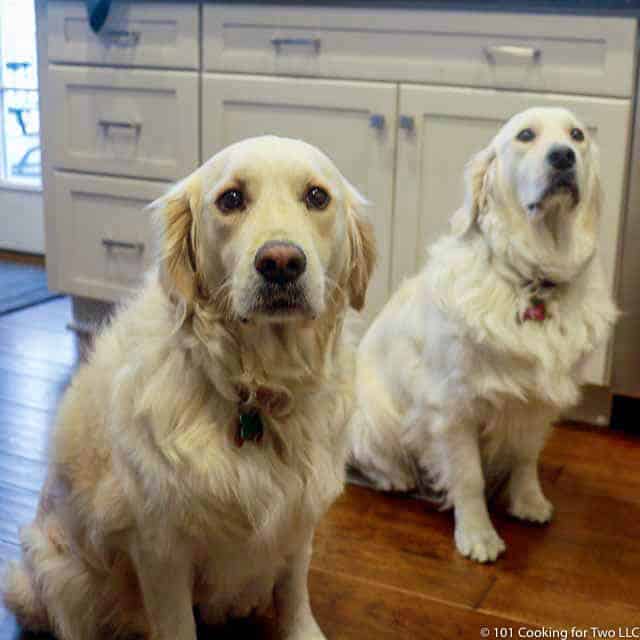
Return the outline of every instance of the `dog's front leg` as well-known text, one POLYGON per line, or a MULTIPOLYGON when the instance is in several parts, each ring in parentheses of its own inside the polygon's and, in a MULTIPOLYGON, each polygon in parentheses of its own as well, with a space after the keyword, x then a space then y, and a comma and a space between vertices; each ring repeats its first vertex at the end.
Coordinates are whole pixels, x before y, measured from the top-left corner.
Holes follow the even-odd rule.
POLYGON ((447 462, 449 495, 454 505, 455 523, 455 540, 457 548, 463 555, 480 562, 494 561, 506 548, 504 543, 495 530, 490 519, 485 498, 485 483, 482 468, 477 427, 471 424, 458 423, 447 427, 439 442, 444 451, 439 452, 447 462))
POLYGON ((552 518, 553 506, 544 495, 539 479, 538 466, 538 460, 551 424, 551 416, 545 414, 532 423, 531 419, 523 421, 519 436, 515 441, 512 454, 513 460, 509 482, 509 511, 513 516, 523 520, 540 523, 546 523, 552 518))
POLYGON ((153 640, 196 640, 196 629, 192 606, 192 571, 188 556, 175 547, 162 553, 151 541, 138 539, 133 542, 130 551, 137 574, 153 640))
POLYGON ((278 582, 275 589, 275 603, 278 619, 278 624, 283 640, 326 640, 311 612, 308 589, 308 572, 312 549, 312 534, 308 540, 292 558, 278 582))

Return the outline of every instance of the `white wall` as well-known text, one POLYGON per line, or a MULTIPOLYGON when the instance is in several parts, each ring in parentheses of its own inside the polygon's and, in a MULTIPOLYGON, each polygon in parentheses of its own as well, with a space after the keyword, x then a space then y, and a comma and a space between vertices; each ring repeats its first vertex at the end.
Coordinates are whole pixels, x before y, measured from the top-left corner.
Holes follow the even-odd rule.
POLYGON ((43 203, 42 192, 0 187, 0 249, 5 249, 26 252, 44 254, 45 250, 44 235, 43 203))

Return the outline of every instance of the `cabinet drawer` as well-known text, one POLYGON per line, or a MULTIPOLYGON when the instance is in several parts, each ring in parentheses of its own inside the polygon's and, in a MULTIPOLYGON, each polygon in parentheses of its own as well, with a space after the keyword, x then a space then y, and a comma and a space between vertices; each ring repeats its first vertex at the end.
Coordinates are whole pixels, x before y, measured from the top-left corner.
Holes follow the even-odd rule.
POLYGON ((55 171, 52 180, 52 210, 56 212, 55 237, 55 250, 58 256, 58 281, 53 283, 56 288, 66 293, 106 300, 115 301, 132 292, 141 285, 145 271, 153 263, 156 252, 149 212, 144 207, 167 191, 169 184, 144 181, 79 175, 55 171))
POLYGON ((197 167, 199 159, 198 128, 198 73, 108 69, 104 68, 64 67, 51 65, 49 76, 49 90, 51 117, 50 137, 51 141, 50 157, 53 167, 92 172, 174 180, 185 176, 197 167))
POLYGON ((204 5, 203 54, 204 66, 208 70, 399 81, 413 81, 437 84, 530 89, 601 95, 631 96, 635 45, 635 21, 631 19, 569 16, 551 16, 415 10, 272 6, 217 4, 204 5))
POLYGON ((48 56, 50 61, 58 62, 196 69, 199 65, 199 46, 198 7, 196 3, 167 3, 153 2, 139 3, 123 1, 114 2, 106 22, 97 35, 90 29, 85 1, 77 0, 48 2, 48 56))

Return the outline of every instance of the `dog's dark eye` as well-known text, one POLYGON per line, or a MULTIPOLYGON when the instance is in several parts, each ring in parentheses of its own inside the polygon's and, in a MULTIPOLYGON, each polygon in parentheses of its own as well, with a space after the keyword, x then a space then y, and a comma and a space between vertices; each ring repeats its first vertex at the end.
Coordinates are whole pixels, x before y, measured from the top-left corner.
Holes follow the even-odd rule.
POLYGON ((217 200, 216 205, 221 212, 225 213, 229 213, 234 211, 243 209, 245 205, 245 200, 243 192, 234 188, 221 194, 217 200))
POLYGON ((530 128, 526 128, 522 130, 517 134, 517 139, 522 142, 528 142, 532 141, 535 137, 535 132, 530 128))
POLYGON ((577 128, 573 128, 570 134, 572 139, 578 142, 580 142, 584 141, 585 136, 583 131, 581 129, 577 128))
POLYGON ((325 190, 319 187, 312 187, 306 192, 305 201, 308 207, 321 210, 326 208, 330 201, 330 196, 325 190))

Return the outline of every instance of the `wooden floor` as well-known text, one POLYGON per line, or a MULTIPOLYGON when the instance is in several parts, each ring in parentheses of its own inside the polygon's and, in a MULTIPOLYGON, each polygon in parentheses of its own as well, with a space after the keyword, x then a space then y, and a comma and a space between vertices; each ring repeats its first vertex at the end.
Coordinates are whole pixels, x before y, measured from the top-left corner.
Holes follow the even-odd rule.
MULTIPOLYGON (((479 566, 456 555, 452 541, 452 517, 412 500, 378 494, 362 488, 349 487, 324 520, 317 533, 310 583, 312 605, 320 624, 330 640, 497 638, 496 628, 511 628, 516 639, 521 627, 616 629, 640 624, 640 440, 610 432, 556 428, 543 457, 543 485, 556 507, 556 519, 547 527, 530 526, 508 519, 501 504, 493 505, 494 520, 508 547, 506 554, 493 566, 479 566), (489 636, 481 636, 482 627, 490 628, 489 636)), ((3 562, 18 555, 18 527, 32 517, 45 468, 45 448, 56 405, 78 361, 78 346, 73 335, 64 328, 69 316, 69 302, 64 298, 0 318, 0 557, 3 562)), ((210 633, 203 631, 199 638, 260 638, 261 625, 252 623, 210 633)), ((0 609, 0 640, 23 637, 12 618, 0 609)))

